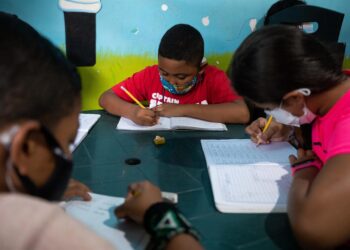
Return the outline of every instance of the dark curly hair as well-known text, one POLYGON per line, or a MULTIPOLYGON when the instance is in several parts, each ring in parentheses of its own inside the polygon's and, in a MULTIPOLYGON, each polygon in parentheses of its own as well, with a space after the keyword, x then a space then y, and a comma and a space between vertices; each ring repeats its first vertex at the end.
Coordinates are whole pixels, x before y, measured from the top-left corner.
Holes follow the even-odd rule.
POLYGON ((79 76, 76 69, 52 43, 42 36, 29 25, 13 15, 2 12, 0 12, 0 31, 2 37, 0 41, 0 127, 7 124, 29 119, 37 120, 48 127, 53 127, 58 120, 70 114, 72 108, 80 99, 81 84, 79 76))

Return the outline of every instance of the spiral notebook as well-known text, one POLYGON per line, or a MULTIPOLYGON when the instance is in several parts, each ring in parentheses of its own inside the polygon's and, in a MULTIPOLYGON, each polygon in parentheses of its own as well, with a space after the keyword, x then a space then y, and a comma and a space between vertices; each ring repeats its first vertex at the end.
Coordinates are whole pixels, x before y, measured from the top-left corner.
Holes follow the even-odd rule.
POLYGON ((214 197, 215 204, 218 210, 224 213, 271 213, 286 212, 288 194, 291 182, 290 170, 288 156, 292 154, 296 154, 296 149, 286 142, 274 142, 270 144, 257 146, 248 139, 232 139, 228 140, 200 140, 205 157, 208 169, 214 197))

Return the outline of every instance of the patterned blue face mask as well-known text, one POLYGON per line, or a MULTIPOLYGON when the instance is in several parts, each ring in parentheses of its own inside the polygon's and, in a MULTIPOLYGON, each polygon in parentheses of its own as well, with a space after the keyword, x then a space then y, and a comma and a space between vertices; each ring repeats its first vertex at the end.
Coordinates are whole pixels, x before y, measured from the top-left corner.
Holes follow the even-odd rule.
POLYGON ((173 94, 180 95, 188 93, 196 84, 198 79, 196 75, 190 82, 183 84, 179 85, 171 84, 160 75, 160 80, 165 90, 166 90, 173 94))

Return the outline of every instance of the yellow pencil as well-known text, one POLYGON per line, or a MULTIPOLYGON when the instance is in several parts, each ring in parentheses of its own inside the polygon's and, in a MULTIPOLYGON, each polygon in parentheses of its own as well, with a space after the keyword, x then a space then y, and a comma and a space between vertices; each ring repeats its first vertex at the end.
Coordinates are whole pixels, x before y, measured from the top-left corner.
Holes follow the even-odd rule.
POLYGON ((270 116, 267 121, 267 122, 264 127, 262 131, 262 133, 266 132, 266 131, 271 123, 273 117, 271 114, 270 116))
POLYGON ((124 86, 121 86, 121 88, 134 102, 139 106, 144 109, 146 108, 142 105, 142 103, 137 100, 124 86))
MULTIPOLYGON (((262 133, 265 133, 271 123, 273 117, 271 114, 267 121, 262 131, 262 133)), ((256 145, 257 147, 261 144, 261 140, 260 138, 256 138, 258 139, 258 141, 256 145)))

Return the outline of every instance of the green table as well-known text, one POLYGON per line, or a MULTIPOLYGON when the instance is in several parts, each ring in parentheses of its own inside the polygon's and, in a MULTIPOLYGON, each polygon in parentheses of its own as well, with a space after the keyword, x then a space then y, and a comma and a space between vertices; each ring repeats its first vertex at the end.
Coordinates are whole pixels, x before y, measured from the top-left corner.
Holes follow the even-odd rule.
POLYGON ((297 249, 298 247, 292 235, 286 214, 224 214, 217 211, 214 205, 213 196, 205 160, 199 139, 246 138, 243 125, 228 125, 229 130, 224 132, 192 131, 119 131, 115 129, 119 118, 108 114, 103 111, 92 111, 91 113, 98 113, 102 115, 100 119, 73 154, 75 165, 73 176, 87 185, 96 193, 114 196, 125 196, 129 183, 147 179, 158 186, 164 191, 178 193, 179 197, 178 207, 199 231, 202 237, 201 243, 208 249, 297 249), (153 140, 156 134, 166 137, 166 144, 159 146, 154 145, 153 140), (137 158, 142 161, 137 165, 127 165, 125 160, 131 158, 137 158))

